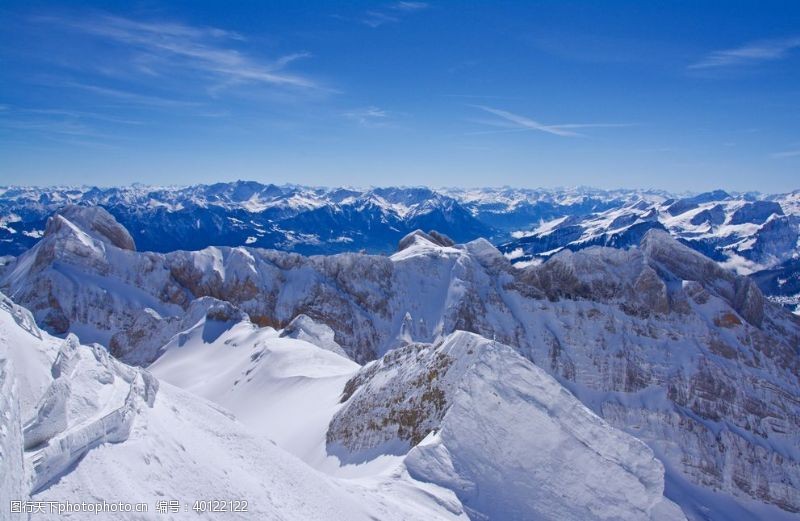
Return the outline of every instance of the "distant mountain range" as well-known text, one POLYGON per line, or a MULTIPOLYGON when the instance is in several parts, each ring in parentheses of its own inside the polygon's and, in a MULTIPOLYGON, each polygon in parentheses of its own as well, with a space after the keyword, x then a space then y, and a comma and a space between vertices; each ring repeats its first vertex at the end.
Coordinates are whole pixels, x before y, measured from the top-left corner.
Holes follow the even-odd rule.
POLYGON ((564 249, 577 250, 596 245, 625 248, 637 244, 648 229, 664 229, 688 246, 741 274, 751 274, 770 298, 791 306, 798 306, 798 242, 800 238, 800 190, 784 194, 732 193, 719 190, 684 197, 654 190, 542 189, 488 188, 481 189, 379 188, 320 188, 241 181, 178 187, 129 186, 108 188, 88 187, 0 187, 0 256, 22 254, 42 236, 48 216, 67 205, 100 206, 109 211, 130 233, 139 251, 199 250, 208 246, 249 246, 312 254, 329 254, 350 251, 391 253, 400 239, 415 229, 436 230, 461 243, 481 237, 490 240, 516 265, 537 263, 564 249))

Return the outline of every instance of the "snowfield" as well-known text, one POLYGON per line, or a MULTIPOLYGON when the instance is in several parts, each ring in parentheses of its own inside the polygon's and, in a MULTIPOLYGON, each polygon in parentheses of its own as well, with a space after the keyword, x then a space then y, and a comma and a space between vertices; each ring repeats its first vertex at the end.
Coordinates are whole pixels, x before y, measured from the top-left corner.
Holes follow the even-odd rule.
MULTIPOLYGON (((33 501, 144 502, 150 506, 150 515, 99 514, 99 519, 163 519, 154 512, 157 501, 178 499, 189 504, 189 511, 170 517, 193 519, 198 516, 191 510, 194 500, 247 500, 248 512, 217 514, 236 519, 358 520, 467 519, 453 493, 431 485, 419 485, 401 476, 378 489, 378 483, 338 480, 317 471, 236 420, 231 413, 187 391, 150 379, 149 393, 136 394, 123 425, 119 420, 108 421, 108 413, 129 402, 120 400, 130 389, 129 377, 141 378, 142 371, 108 359, 102 348, 77 344, 72 337, 63 342, 35 329, 28 312, 3 297, 0 313, 0 362, 4 400, 20 404, 19 414, 4 414, 0 450, 3 466, 1 498, 33 501), (62 390, 54 405, 53 385, 62 390), (104 434, 87 439, 87 429, 104 434), (25 430, 25 449, 19 441, 25 430), (36 427, 47 421, 50 429, 36 427), (9 373, 8 368, 26 368, 9 373), (27 330, 19 325, 20 316, 27 330)), ((92 514, 35 515, 44 519, 85 519, 92 514)), ((9 515, 4 504, 3 519, 9 515)))
POLYGON ((454 333, 428 355, 413 350, 407 361, 396 360, 409 349, 403 348, 360 370, 358 365, 341 356, 302 341, 286 338, 271 328, 258 329, 247 320, 223 322, 206 319, 173 338, 150 368, 157 376, 227 407, 245 424, 275 440, 277 444, 327 474, 369 483, 383 494, 393 494, 396 487, 413 488, 414 481, 437 484, 456 493, 473 519, 682 519, 679 508, 663 498, 663 467, 644 444, 606 425, 549 376, 509 348, 466 333, 454 333), (336 434, 382 422, 391 426, 380 413, 388 402, 417 399, 440 388, 445 387, 455 403, 441 405, 449 410, 442 419, 425 424, 416 440, 388 427, 374 443, 354 445, 365 450, 351 451, 336 434), (453 359, 454 367, 422 388, 413 386, 431 370, 420 357, 435 357, 440 353, 453 359), (358 389, 343 405, 339 398, 367 374, 370 384, 358 389), (400 365, 401 381, 391 381, 394 372, 377 370, 375 364, 400 365), (572 463, 569 470, 561 469, 564 458, 572 463), (517 476, 508 468, 519 468, 517 476))

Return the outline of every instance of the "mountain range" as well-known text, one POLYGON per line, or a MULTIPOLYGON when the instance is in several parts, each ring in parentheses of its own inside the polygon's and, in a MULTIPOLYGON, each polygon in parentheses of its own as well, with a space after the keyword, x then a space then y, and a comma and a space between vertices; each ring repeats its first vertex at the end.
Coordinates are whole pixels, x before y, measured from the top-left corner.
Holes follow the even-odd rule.
MULTIPOLYGON (((216 433, 240 429, 249 436, 267 436, 302 469, 333 487, 344 486, 352 494, 370 498, 354 516, 395 508, 391 502, 415 504, 416 511, 396 510, 405 519, 681 519, 794 519, 800 510, 800 359, 800 318, 765 297, 756 281, 701 253, 665 228, 651 227, 628 245, 569 247, 521 262, 483 237, 461 243, 440 232, 413 231, 402 237, 391 254, 349 253, 310 255, 244 246, 211 246, 195 251, 138 251, 136 236, 103 207, 67 205, 47 219, 38 242, 3 267, 0 287, 19 332, 10 321, 6 356, 17 368, 17 389, 29 389, 18 416, 23 460, 55 459, 41 474, 29 472, 33 497, 51 497, 104 478, 102 458, 86 469, 87 454, 62 450, 90 419, 115 408, 104 405, 99 412, 58 399, 60 386, 91 387, 99 396, 77 404, 95 403, 128 393, 147 426, 184 388, 183 400, 207 400, 236 415, 236 425, 213 426, 216 433), (106 366, 123 389, 107 389, 109 377, 88 377, 62 367, 77 352, 106 366), (25 346, 46 339, 36 362, 13 360, 25 346), (83 458, 65 482, 51 479, 77 458, 83 458), (29 372, 51 375, 35 384, 25 383, 29 372), (38 436, 25 440, 39 417, 38 436), (354 476, 367 490, 348 488, 354 476), (376 489, 384 499, 373 505, 376 489)), ((89 450, 92 458, 119 457, 125 466, 131 433, 174 450, 177 427, 189 433, 201 428, 189 417, 184 425, 166 425, 154 442, 135 417, 131 425, 114 428, 114 452, 89 450)), ((725 220, 757 219, 750 208, 762 206, 741 200, 725 220)), ((647 203, 668 209, 676 202, 647 203)), ((166 490, 187 493, 163 482, 166 490)))
POLYGON ((636 245, 649 229, 664 229, 681 242, 741 274, 752 275, 768 298, 795 309, 800 303, 797 268, 800 233, 800 191, 783 194, 731 193, 720 190, 694 195, 677 195, 655 190, 543 189, 490 188, 480 189, 380 188, 364 189, 266 185, 254 182, 234 182, 177 187, 132 186, 107 188, 89 187, 42 188, 0 187, 0 256, 16 256, 27 250, 43 235, 48 217, 68 205, 102 206, 126 227, 139 250, 165 253, 176 250, 198 250, 210 246, 247 246, 326 255, 344 252, 391 253, 400 239, 416 229, 435 230, 461 243, 483 237, 493 243, 515 264, 537 263, 564 249, 577 250, 595 245, 624 248, 636 245))

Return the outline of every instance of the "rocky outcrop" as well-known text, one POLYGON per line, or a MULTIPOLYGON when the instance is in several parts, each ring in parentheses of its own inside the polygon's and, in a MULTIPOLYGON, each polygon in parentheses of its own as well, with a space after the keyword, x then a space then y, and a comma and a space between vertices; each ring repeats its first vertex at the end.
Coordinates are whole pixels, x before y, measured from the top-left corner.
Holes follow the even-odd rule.
POLYGON ((711 208, 703 210, 695 214, 689 222, 695 226, 705 224, 713 226, 718 226, 724 223, 726 217, 724 207, 721 205, 716 205, 711 208))
POLYGON ((85 207, 70 205, 59 211, 57 215, 60 215, 94 237, 110 244, 118 248, 132 251, 136 250, 134 241, 127 229, 117 222, 115 218, 104 209, 98 206, 85 207))
POLYGON ((112 336, 109 345, 110 352, 116 357, 137 365, 146 365, 158 356, 162 347, 176 334, 190 328, 202 320, 206 319, 218 322, 237 322, 247 318, 247 314, 233 304, 210 297, 201 297, 192 301, 183 314, 176 316, 162 316, 149 307, 139 311, 130 326, 112 336))
POLYGON ((784 213, 780 204, 773 201, 755 201, 743 205, 733 213, 730 220, 730 224, 741 224, 745 223, 762 224, 772 215, 782 216, 784 213))
POLYGON ((455 332, 436 344, 413 344, 393 351, 365 367, 346 384, 342 407, 335 415, 328 431, 327 442, 332 451, 345 459, 378 450, 411 450, 404 460, 412 476, 454 490, 474 519, 528 520, 533 519, 639 520, 684 518, 679 509, 663 497, 663 467, 643 443, 614 429, 588 410, 546 373, 518 355, 512 348, 463 332, 455 332))
POLYGON ((304 314, 300 314, 293 319, 283 330, 280 334, 281 337, 292 338, 306 341, 319 347, 333 352, 347 358, 347 354, 335 340, 335 333, 331 328, 323 323, 317 323, 304 314))

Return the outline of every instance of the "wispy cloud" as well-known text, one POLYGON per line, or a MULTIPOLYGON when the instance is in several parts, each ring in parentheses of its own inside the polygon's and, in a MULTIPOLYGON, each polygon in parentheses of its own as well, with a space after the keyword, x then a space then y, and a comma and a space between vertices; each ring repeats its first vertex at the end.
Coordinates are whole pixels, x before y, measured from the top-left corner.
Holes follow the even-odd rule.
POLYGON ((539 131, 563 137, 578 137, 584 135, 574 131, 574 129, 595 128, 626 127, 633 126, 631 123, 577 123, 550 125, 543 124, 527 117, 523 116, 503 110, 482 105, 473 105, 473 107, 484 111, 500 118, 500 120, 485 121, 481 122, 493 126, 505 127, 497 132, 539 131))
POLYGON ((771 154, 772 158, 780 159, 784 158, 799 157, 800 155, 800 146, 799 148, 778 152, 771 154))
POLYGON ((403 11, 415 11, 428 8, 429 4, 423 2, 413 1, 400 1, 393 5, 392 8, 403 11))
POLYGON ((143 121, 122 118, 94 112, 60 109, 21 109, 21 112, 35 114, 58 116, 62 116, 68 118, 76 120, 82 119, 87 120, 92 120, 111 123, 117 123, 127 125, 142 125, 143 121))
POLYGON ((246 39, 240 34, 213 27, 196 27, 179 23, 160 21, 141 21, 105 14, 80 18, 38 17, 36 21, 53 24, 126 47, 131 51, 130 63, 137 65, 145 74, 156 75, 174 74, 176 69, 188 70, 225 83, 246 83, 312 89, 319 87, 316 82, 304 76, 286 71, 287 66, 300 59, 311 56, 305 52, 292 53, 270 60, 258 59, 243 53, 235 47, 246 39))
POLYGON ((166 98, 157 96, 145 95, 122 90, 103 87, 87 84, 72 82, 66 82, 65 86, 84 90, 96 94, 111 98, 123 103, 155 107, 166 108, 195 107, 200 106, 200 103, 166 98))
POLYGON ((690 65, 688 69, 710 69, 749 65, 767 61, 774 61, 786 58, 793 49, 800 48, 800 37, 792 37, 783 39, 765 40, 749 43, 736 48, 714 51, 699 61, 690 65))
POLYGON ((82 120, 56 113, 51 113, 15 110, 13 116, 6 118, 0 118, 0 134, 9 134, 3 138, 6 142, 8 136, 13 136, 15 141, 26 146, 44 140, 51 143, 59 143, 74 146, 101 148, 117 148, 115 142, 119 142, 119 135, 115 133, 108 133, 93 127, 82 120), (36 114, 31 118, 31 113, 36 114))
POLYGON ((427 9, 431 6, 425 2, 409 1, 402 1, 384 6, 383 8, 371 10, 366 12, 360 21, 364 24, 374 28, 379 27, 387 23, 392 23, 401 21, 407 14, 427 9))
POLYGON ((350 111, 343 113, 344 117, 353 121, 362 126, 370 128, 381 127, 387 126, 388 123, 389 113, 386 111, 377 107, 371 106, 350 111))

